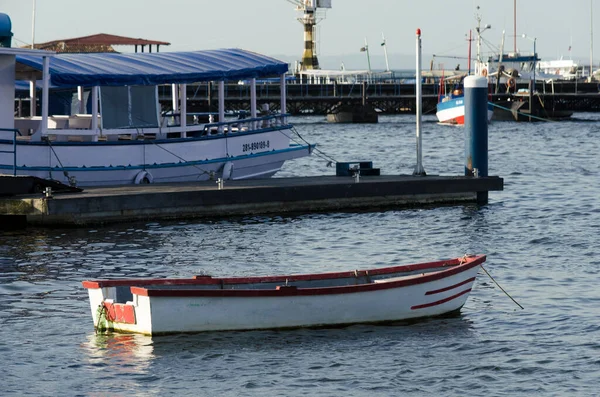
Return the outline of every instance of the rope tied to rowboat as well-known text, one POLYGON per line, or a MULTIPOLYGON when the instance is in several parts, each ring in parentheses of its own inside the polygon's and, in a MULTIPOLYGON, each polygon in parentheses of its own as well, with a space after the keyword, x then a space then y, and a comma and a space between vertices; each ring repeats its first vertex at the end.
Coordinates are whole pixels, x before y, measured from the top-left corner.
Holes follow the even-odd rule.
MULTIPOLYGON (((482 264, 478 264, 481 268, 486 274, 500 289, 503 293, 507 296, 518 306, 524 311, 524 307, 521 305, 499 284, 483 266, 482 264)), ((464 256, 459 259, 459 265, 461 265, 467 262, 468 258, 474 256, 470 254, 465 254, 464 256)))
POLYGON ((524 310, 524 307, 521 305, 499 284, 483 266, 481 263, 480 265, 479 265, 486 274, 500 289, 503 293, 507 296, 518 306, 523 310, 524 310))
POLYGON ((101 303, 98 307, 97 312, 97 323, 95 327, 95 329, 96 335, 97 333, 106 331, 108 329, 107 322, 108 322, 107 309, 105 305, 101 303), (102 320, 104 316, 104 321, 102 321, 102 320))

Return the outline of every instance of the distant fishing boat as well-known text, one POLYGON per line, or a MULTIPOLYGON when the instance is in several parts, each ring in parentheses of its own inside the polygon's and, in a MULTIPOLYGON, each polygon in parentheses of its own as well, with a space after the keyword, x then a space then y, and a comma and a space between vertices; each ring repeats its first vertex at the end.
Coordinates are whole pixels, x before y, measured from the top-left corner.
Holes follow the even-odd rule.
POLYGON ((504 53, 504 32, 499 53, 488 57, 480 63, 480 68, 484 71, 491 85, 495 87, 495 94, 504 94, 503 98, 494 100, 493 106, 493 120, 524 121, 559 120, 569 118, 573 112, 565 108, 564 104, 559 101, 552 95, 539 96, 536 90, 536 80, 553 80, 561 77, 556 74, 548 74, 539 70, 539 58, 536 49, 537 39, 529 37, 525 34, 517 36, 516 32, 516 0, 514 6, 514 52, 504 53), (517 37, 526 38, 533 42, 533 53, 529 55, 518 53, 517 48, 517 37), (518 87, 523 83, 527 84, 529 88, 518 87))
MULTIPOLYGON (((442 76, 440 80, 440 86, 438 102, 436 108, 436 115, 440 123, 447 124, 463 125, 465 116, 464 95, 464 88, 462 83, 467 74, 461 74, 452 76, 446 79, 442 76), (450 91, 447 87, 447 82, 456 82, 450 91)), ((476 74, 487 78, 487 70, 481 68, 480 53, 481 31, 481 18, 477 16, 478 24, 476 29, 477 33, 478 50, 477 55, 476 70, 476 74)), ((493 114, 493 108, 491 104, 488 104, 488 123, 491 119, 493 114)), ((469 48, 468 52, 469 68, 469 74, 470 72, 471 40, 469 35, 469 48)))
MULTIPOLYGON (((464 91, 462 83, 458 83, 448 94, 441 96, 436 109, 436 115, 440 123, 445 124, 463 125, 465 121, 464 91)), ((493 114, 493 106, 488 103, 488 123, 491 119, 493 114)), ((445 84, 441 80, 440 85, 445 84)))
POLYGON ((216 278, 204 275, 188 279, 125 279, 84 281, 83 285, 88 291, 94 327, 100 331, 132 332, 153 335, 189 332, 266 329, 344 325, 359 323, 378 323, 438 316, 458 311, 466 302, 475 282, 479 267, 486 259, 486 255, 473 255, 455 259, 384 268, 331 273, 235 278, 216 278))

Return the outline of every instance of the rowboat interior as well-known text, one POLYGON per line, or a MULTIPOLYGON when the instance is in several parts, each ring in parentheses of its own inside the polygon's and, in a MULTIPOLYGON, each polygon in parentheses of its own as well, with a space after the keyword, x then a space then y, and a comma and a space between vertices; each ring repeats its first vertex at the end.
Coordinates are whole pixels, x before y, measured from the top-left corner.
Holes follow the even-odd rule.
POLYGON ((277 295, 294 294, 303 290, 314 293, 318 290, 329 290, 333 293, 343 287, 365 287, 374 286, 378 289, 385 288, 384 284, 388 284, 390 288, 398 287, 404 284, 409 285, 418 280, 426 282, 436 278, 446 276, 449 271, 461 265, 480 260, 482 256, 465 257, 448 260, 411 265, 365 270, 358 270, 343 272, 278 276, 220 278, 216 278, 209 275, 197 275, 192 278, 170 279, 146 279, 104 280, 84 281, 84 288, 114 288, 114 294, 113 303, 125 303, 133 300, 133 294, 149 296, 176 296, 180 293, 188 296, 196 293, 200 296, 210 295, 219 296, 235 295, 240 296, 246 292, 249 296, 253 296, 252 291, 272 292, 277 295))

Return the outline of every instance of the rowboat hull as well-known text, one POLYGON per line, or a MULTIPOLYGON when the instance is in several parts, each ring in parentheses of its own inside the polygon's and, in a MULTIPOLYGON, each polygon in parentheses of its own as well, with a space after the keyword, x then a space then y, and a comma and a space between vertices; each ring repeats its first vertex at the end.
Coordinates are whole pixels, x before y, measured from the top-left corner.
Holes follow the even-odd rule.
POLYGON ((446 261, 354 272, 270 277, 217 279, 206 276, 190 279, 134 280, 112 280, 86 281, 82 284, 88 289, 93 320, 97 329, 153 335, 210 331, 247 330, 326 326, 397 321, 437 316, 457 311, 464 305, 475 281, 480 264, 485 261, 485 256, 481 255, 446 261))

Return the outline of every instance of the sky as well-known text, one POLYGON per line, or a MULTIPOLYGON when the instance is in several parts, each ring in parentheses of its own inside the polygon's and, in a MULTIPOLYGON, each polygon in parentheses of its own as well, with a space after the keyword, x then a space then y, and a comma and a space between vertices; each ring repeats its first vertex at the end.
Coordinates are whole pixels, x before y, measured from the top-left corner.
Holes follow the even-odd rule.
MULTIPOLYGON (((303 48, 303 31, 293 4, 286 0, 257 0, 253 1, 231 0, 171 0, 167 2, 155 0, 36 0, 35 42, 41 42, 104 33, 164 41, 173 43, 160 51, 182 51, 237 47, 287 60, 300 59, 303 48)), ((432 55, 467 56, 466 34, 476 26, 476 5, 480 6, 481 23, 493 26, 482 35, 489 42, 499 48, 502 38, 502 31, 506 30, 506 51, 513 50, 513 7, 513 1, 467 0, 332 0, 332 6, 318 25, 318 51, 322 66, 345 62, 347 68, 361 68, 365 58, 359 51, 367 37, 375 69, 383 62, 383 50, 379 44, 384 32, 392 69, 414 66, 415 32, 418 27, 422 30, 424 60, 428 63, 432 55)), ((517 0, 517 48, 524 53, 533 53, 533 41, 521 38, 522 33, 536 39, 536 50, 541 58, 548 61, 562 56, 589 65, 591 41, 590 0, 517 0)), ((9 15, 12 21, 14 37, 13 46, 30 45, 32 38, 32 12, 34 0, 0 0, 0 11, 9 15)), ((600 0, 592 0, 594 4, 594 30, 598 37, 594 42, 594 64, 597 68, 600 58, 600 0)), ((458 61, 437 57, 434 62, 455 65, 458 61)), ((119 47, 119 51, 128 52, 134 49, 119 47)))

